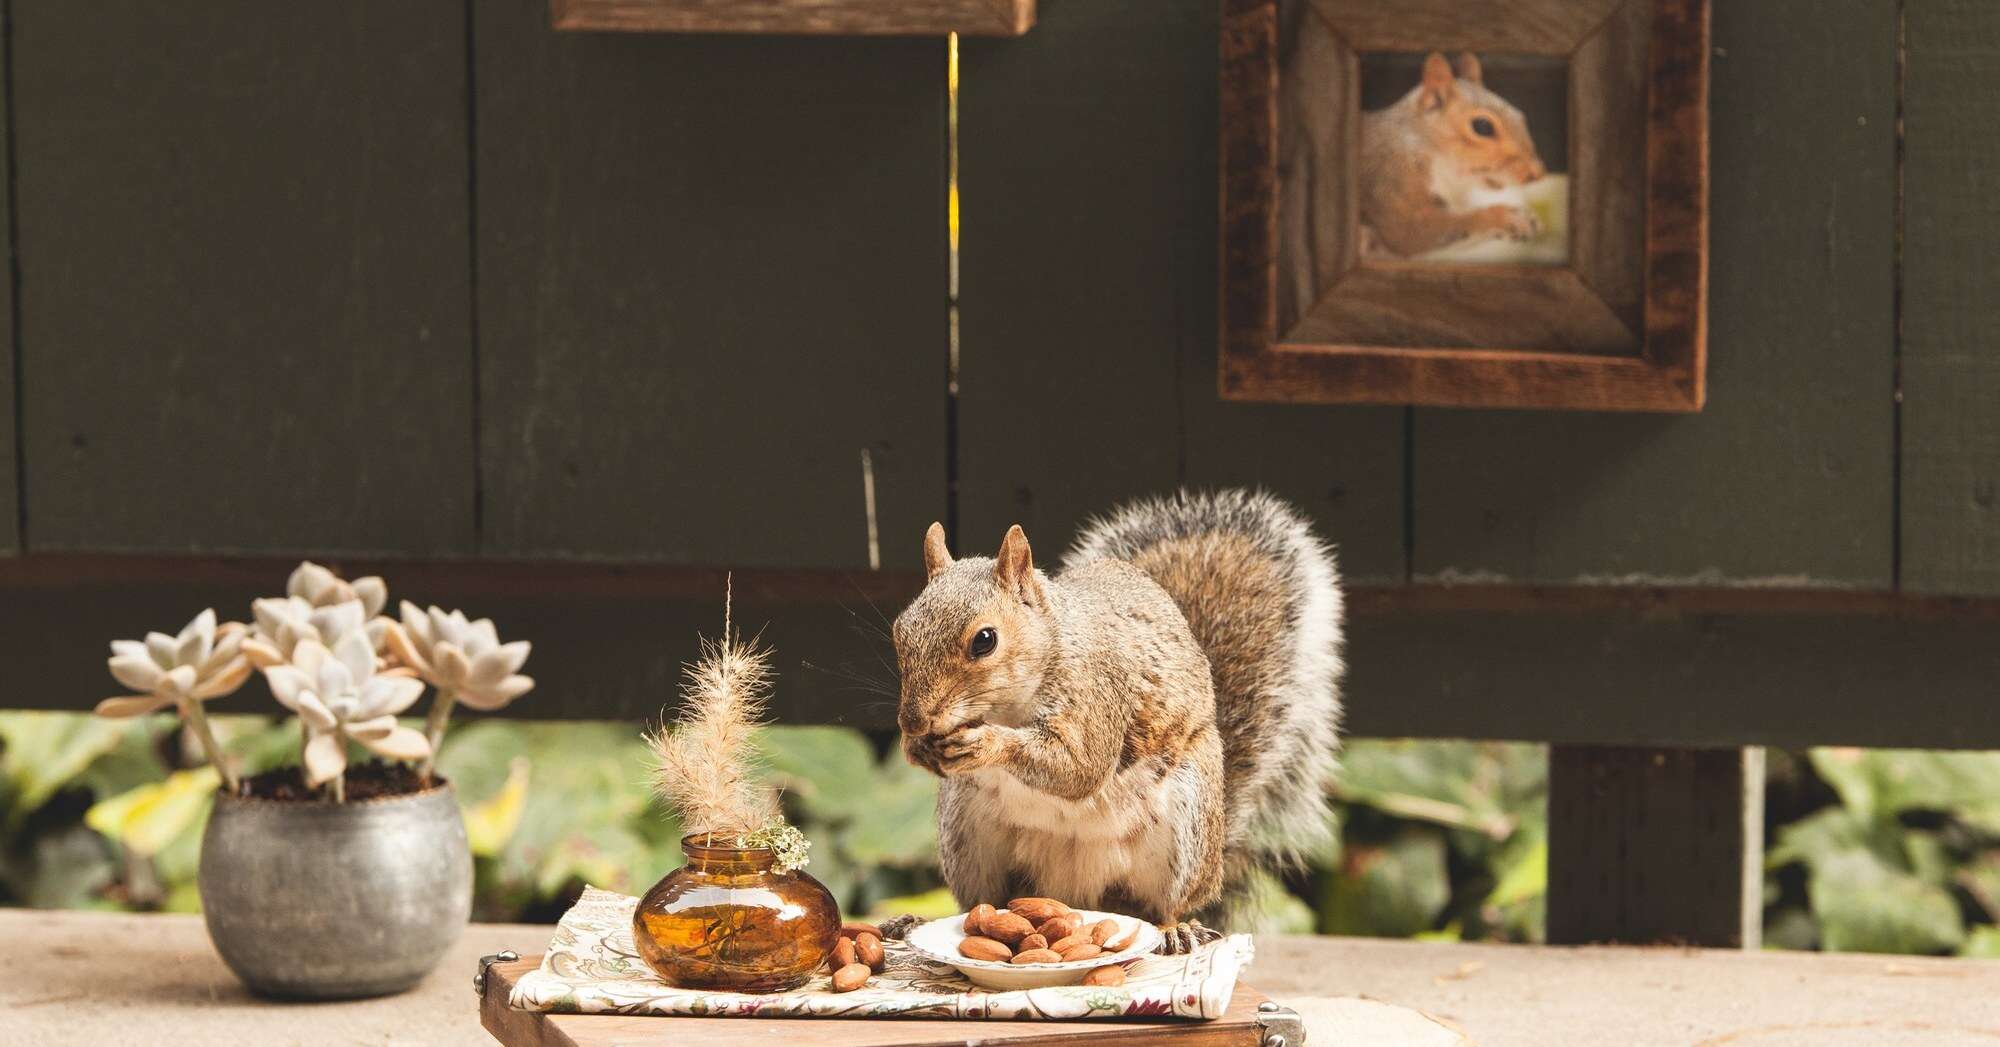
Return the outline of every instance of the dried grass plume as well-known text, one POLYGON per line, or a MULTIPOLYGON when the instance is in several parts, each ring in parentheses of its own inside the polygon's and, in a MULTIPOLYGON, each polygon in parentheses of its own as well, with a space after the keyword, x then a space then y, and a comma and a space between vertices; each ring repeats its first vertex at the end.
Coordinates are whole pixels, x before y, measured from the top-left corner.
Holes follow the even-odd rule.
POLYGON ((674 723, 646 737, 654 755, 653 783, 659 795, 678 813, 685 833, 737 837, 747 836, 779 816, 775 790, 755 779, 755 732, 765 721, 772 674, 769 651, 736 635, 730 625, 726 602, 723 638, 702 641, 700 658, 684 670, 682 706, 674 723))

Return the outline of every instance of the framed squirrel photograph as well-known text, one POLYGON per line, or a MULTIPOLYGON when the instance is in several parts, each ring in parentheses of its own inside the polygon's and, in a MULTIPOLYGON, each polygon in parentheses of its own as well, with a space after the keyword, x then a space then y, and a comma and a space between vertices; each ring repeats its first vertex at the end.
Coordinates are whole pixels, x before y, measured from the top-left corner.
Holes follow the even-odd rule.
POLYGON ((1705 401, 1709 0, 1223 0, 1221 100, 1222 259, 1220 393, 1227 400, 1697 412, 1705 401))

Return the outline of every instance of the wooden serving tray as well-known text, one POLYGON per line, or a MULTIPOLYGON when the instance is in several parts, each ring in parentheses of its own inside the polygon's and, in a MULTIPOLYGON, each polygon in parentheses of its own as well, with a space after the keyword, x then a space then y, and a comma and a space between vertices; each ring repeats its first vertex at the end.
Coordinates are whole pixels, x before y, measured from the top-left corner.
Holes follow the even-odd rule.
POLYGON ((1170 1044, 1180 1047, 1298 1047, 1302 1042, 1295 1013, 1270 1003, 1264 995, 1239 983, 1223 1018, 1207 1021, 1174 1018, 1061 1021, 977 1021, 900 1018, 875 1020, 820 1018, 722 1018, 552 1014, 515 1010, 507 1004, 513 987, 522 976, 540 966, 540 955, 486 964, 480 1003, 482 1025, 505 1047, 636 1047, 650 1044, 710 1047, 768 1047, 809 1038, 820 1047, 922 1047, 965 1044, 973 1040, 983 1044, 1141 1045, 1170 1044))

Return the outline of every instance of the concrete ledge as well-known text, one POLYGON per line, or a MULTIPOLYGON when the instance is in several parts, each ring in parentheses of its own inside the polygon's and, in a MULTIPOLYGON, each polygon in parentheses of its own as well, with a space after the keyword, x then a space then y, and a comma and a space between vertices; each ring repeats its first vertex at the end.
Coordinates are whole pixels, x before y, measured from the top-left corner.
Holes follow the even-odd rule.
MULTIPOLYGON (((1318 1036, 1315 1044, 1368 1047, 1351 1039, 1360 1008, 1331 998, 1361 998, 1419 1010, 1451 1022, 1482 1047, 1729 1044, 1733 1047, 1868 1044, 1976 1045, 1990 1047, 2000 1035, 2000 961, 1617 947, 1561 948, 1419 943, 1366 939, 1289 937, 1263 939, 1247 980, 1272 996, 1338 1023, 1349 1037, 1318 1036)), ((197 917, 0 909, 0 1043, 49 1045, 150 1044, 370 1044, 491 1045, 481 1028, 470 980, 479 956, 508 948, 539 953, 552 929, 543 925, 473 924, 438 971, 412 992, 384 1000, 300 1005, 273 1004, 250 996, 221 965, 197 917)))

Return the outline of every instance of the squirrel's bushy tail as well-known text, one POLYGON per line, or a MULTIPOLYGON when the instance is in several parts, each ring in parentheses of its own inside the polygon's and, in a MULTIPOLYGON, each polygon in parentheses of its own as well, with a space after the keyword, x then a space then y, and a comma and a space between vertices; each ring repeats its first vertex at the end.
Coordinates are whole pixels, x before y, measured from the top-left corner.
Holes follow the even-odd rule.
POLYGON ((1090 524, 1064 559, 1064 568, 1107 557, 1128 561, 1144 570, 1174 598, 1210 661, 1225 759, 1226 905, 1241 909, 1251 868, 1292 865, 1334 831, 1326 796, 1334 766, 1341 705, 1343 602, 1334 555, 1301 513, 1264 491, 1225 490, 1140 500, 1090 524))

